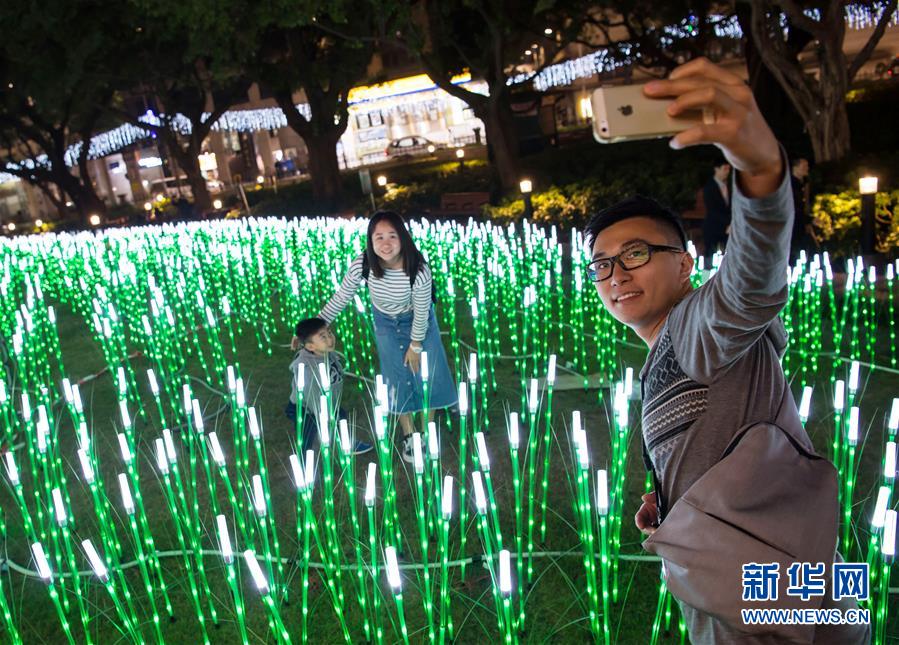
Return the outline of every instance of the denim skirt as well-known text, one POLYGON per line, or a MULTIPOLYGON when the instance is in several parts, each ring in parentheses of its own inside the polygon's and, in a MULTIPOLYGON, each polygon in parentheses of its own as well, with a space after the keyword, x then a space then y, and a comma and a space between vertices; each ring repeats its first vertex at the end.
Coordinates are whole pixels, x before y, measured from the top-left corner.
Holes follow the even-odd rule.
MULTIPOLYGON (((381 373, 387 385, 390 413, 399 414, 421 411, 424 407, 421 372, 413 373, 403 362, 411 341, 412 311, 394 316, 386 314, 372 306, 376 344, 379 356, 381 373)), ((423 351, 427 352, 429 377, 429 408, 444 408, 457 404, 457 392, 442 343, 433 304, 429 312, 428 326, 425 338, 422 342, 423 351)))

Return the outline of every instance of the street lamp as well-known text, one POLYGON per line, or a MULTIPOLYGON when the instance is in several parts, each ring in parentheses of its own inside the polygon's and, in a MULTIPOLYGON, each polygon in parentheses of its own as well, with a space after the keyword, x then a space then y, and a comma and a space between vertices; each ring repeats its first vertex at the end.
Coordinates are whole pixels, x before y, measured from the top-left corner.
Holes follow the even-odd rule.
POLYGON ((859 178, 859 192, 861 195, 861 216, 862 224, 861 239, 862 253, 866 255, 874 253, 875 247, 875 207, 876 195, 878 188, 878 178, 875 176, 864 176, 859 178))
POLYGON ((533 208, 531 198, 532 188, 532 181, 526 178, 521 180, 519 184, 521 193, 522 193, 525 207, 524 214, 525 218, 530 218, 533 214, 533 208))
POLYGON ((456 151, 456 156, 459 161, 459 170, 461 171, 464 167, 464 160, 465 152, 463 148, 458 148, 456 151))
POLYGON ((387 177, 384 175, 379 175, 376 180, 379 187, 385 187, 387 184, 387 177))
POLYGON ((261 185, 264 183, 265 179, 263 175, 258 175, 257 178, 257 184, 261 185))
POLYGON ((98 226, 100 223, 100 216, 96 214, 93 214, 89 216, 89 223, 93 226, 98 226))
POLYGON ((223 203, 220 199, 216 199, 213 201, 213 205, 214 209, 219 210, 223 207, 223 203))

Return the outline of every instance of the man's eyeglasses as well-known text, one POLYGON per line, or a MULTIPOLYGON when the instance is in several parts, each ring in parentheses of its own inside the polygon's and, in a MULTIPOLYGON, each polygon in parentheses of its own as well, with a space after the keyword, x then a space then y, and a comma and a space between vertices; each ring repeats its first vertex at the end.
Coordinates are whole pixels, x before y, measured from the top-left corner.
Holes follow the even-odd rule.
POLYGON ((588 279, 594 282, 603 281, 611 277, 615 263, 625 270, 632 270, 640 267, 648 263, 655 252, 667 252, 684 253, 682 249, 676 247, 661 245, 656 245, 639 242, 630 246, 616 256, 596 259, 587 265, 587 271, 588 279))

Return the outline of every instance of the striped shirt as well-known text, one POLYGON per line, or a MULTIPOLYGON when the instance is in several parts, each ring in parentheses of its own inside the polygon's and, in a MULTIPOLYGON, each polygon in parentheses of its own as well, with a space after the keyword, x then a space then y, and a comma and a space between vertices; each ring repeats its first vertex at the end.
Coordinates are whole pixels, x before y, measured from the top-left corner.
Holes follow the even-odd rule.
MULTIPOLYGON (((423 262, 411 288, 409 276, 401 269, 384 269, 382 278, 378 278, 370 270, 367 282, 373 306, 383 313, 393 316, 413 311, 413 320, 411 332, 411 340, 419 342, 423 341, 427 332, 432 293, 432 277, 429 267, 423 262)), ((359 254, 351 264, 338 290, 320 312, 319 317, 330 323, 343 311, 361 285, 363 254, 359 254)))

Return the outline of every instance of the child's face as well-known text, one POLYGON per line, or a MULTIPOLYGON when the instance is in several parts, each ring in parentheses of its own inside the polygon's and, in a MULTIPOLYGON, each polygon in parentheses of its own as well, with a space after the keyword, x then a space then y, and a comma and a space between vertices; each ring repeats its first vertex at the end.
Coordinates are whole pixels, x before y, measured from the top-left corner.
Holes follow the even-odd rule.
POLYGON ((307 339, 305 346, 306 349, 317 354, 324 354, 328 352, 333 351, 336 343, 336 339, 334 334, 328 325, 307 339))

